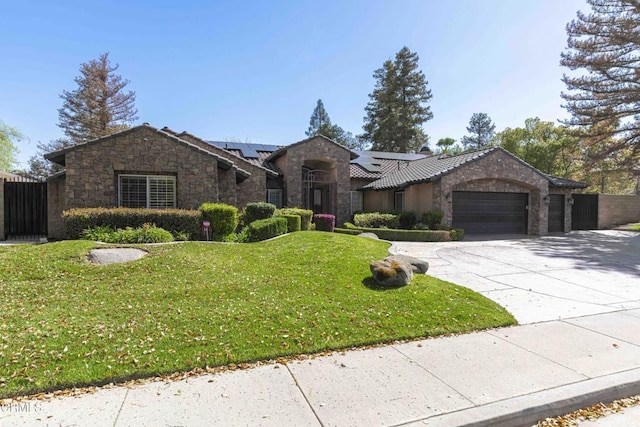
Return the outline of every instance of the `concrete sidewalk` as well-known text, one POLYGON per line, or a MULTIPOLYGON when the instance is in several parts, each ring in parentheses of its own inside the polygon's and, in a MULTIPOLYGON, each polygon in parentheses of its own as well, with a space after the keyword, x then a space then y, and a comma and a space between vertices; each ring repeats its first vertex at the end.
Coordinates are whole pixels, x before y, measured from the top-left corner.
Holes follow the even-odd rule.
POLYGON ((392 250, 429 260, 429 274, 472 288, 511 310, 521 326, 347 352, 317 358, 192 378, 175 382, 159 382, 100 390, 94 394, 0 406, 0 426, 27 425, 62 425, 129 426, 133 425, 228 426, 252 425, 279 426, 388 426, 533 425, 539 420, 599 403, 640 393, 640 234, 621 232, 583 232, 542 238, 514 238, 432 244, 408 243, 396 244, 392 250))
POLYGON ((0 426, 24 425, 53 426, 65 425, 121 426, 160 425, 185 426, 236 426, 245 425, 284 426, 385 426, 408 425, 422 426, 493 425, 530 425, 548 416, 557 415, 602 401, 640 393, 640 309, 486 331, 460 336, 424 340, 366 350, 352 351, 301 361, 261 366, 253 369, 203 376, 175 382, 159 382, 100 390, 93 394, 42 401, 29 401, 1 408, 0 426))

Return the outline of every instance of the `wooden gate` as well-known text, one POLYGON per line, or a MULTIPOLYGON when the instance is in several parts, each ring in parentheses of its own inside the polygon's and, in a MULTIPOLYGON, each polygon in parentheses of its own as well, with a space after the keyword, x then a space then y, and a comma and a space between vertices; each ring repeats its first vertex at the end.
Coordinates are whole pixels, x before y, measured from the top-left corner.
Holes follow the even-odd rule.
POLYGON ((573 203, 572 210, 572 230, 590 230, 598 228, 598 194, 572 194, 573 203))
POLYGON ((47 184, 44 182, 18 182, 4 181, 4 226, 6 239, 27 239, 43 237, 47 237, 47 184))

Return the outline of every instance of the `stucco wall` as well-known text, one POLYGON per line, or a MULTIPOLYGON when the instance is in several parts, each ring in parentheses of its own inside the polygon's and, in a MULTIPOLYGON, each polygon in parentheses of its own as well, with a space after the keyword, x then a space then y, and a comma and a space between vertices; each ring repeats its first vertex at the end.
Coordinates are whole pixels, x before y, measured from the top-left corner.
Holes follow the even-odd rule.
POLYGON ((617 225, 625 224, 633 222, 640 222, 640 196, 624 195, 614 195, 600 194, 598 200, 598 229, 605 229, 617 225))
POLYGON ((362 187, 373 181, 365 179, 357 178, 352 178, 350 181, 350 187, 351 191, 354 191, 362 189, 362 187))
POLYGON ((404 191, 404 210, 414 212, 418 218, 421 218, 423 213, 432 210, 433 206, 433 183, 423 183, 408 187, 404 191))
POLYGON ((66 192, 67 208, 82 207, 117 207, 117 174, 128 173, 176 176, 177 208, 193 209, 205 202, 218 202, 218 178, 217 161, 215 157, 192 145, 182 143, 151 129, 143 127, 78 147, 66 154, 66 192))
POLYGON ((372 212, 390 210, 394 210, 394 191, 366 191, 363 195, 363 207, 365 211, 372 212))

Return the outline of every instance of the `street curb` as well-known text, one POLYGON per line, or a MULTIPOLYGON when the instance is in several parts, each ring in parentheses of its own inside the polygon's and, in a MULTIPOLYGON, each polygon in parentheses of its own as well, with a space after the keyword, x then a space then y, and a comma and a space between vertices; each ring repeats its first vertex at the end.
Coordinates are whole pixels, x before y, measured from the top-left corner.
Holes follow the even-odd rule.
POLYGON ((546 418, 559 416, 600 403, 607 403, 615 400, 640 394, 640 367, 632 370, 606 375, 559 387, 525 395, 430 418, 426 418, 407 423, 400 424, 397 426, 424 426, 437 427, 441 426, 476 427, 529 427, 546 418))

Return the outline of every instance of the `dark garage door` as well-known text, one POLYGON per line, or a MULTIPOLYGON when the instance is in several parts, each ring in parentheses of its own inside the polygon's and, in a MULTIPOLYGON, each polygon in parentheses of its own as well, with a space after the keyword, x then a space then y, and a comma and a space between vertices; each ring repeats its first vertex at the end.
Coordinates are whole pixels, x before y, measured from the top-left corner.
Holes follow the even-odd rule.
POLYGON ((464 229, 466 233, 510 233, 527 234, 527 215, 528 193, 463 192, 453 192, 453 227, 464 229))
POLYGON ((564 218, 565 214, 564 205, 565 198, 564 195, 552 194, 548 197, 550 197, 549 209, 548 222, 548 232, 564 232, 564 218))

